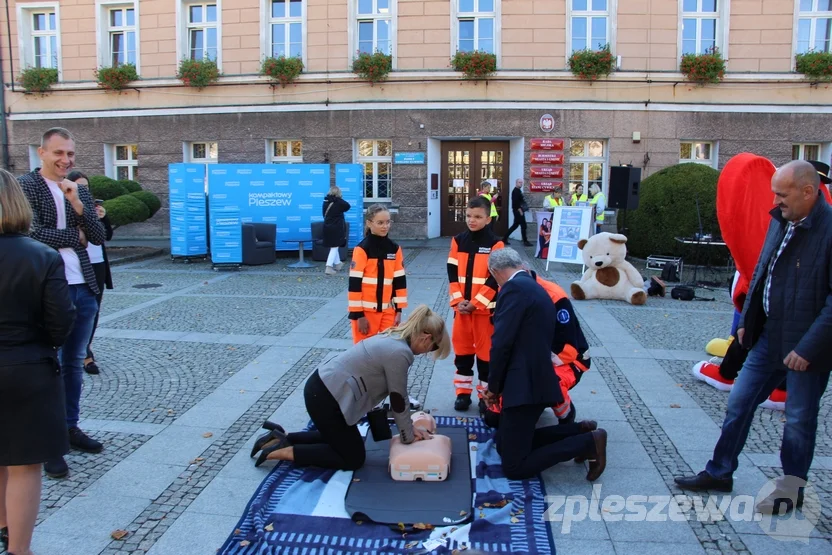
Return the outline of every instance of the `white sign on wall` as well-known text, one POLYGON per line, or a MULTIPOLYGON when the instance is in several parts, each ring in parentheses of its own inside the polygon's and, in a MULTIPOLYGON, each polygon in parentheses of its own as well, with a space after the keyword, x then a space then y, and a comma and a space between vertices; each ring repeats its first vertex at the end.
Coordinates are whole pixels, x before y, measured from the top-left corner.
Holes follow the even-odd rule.
POLYGON ((583 265, 583 261, 581 251, 578 247, 578 240, 583 239, 588 239, 593 232, 593 207, 583 207, 557 206, 554 210, 552 229, 547 256, 547 269, 550 261, 583 265))

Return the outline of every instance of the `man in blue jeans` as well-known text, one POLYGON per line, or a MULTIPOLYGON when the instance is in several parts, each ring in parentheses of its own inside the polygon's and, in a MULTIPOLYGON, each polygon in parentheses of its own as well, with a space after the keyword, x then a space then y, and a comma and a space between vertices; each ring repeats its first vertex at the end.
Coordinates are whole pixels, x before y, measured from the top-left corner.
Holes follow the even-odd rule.
MULTIPOLYGON (((87 436, 78 426, 83 375, 83 363, 98 308, 96 297, 98 286, 86 249, 88 241, 99 246, 105 239, 105 230, 99 222, 92 197, 86 189, 65 178, 74 165, 75 145, 72 135, 63 128, 51 128, 44 134, 38 152, 43 166, 18 178, 33 210, 32 237, 57 250, 63 259, 71 296, 76 309, 76 320, 72 331, 59 352, 59 357, 66 395, 67 422, 71 448, 98 454, 103 448, 101 443, 87 436)), ((53 461, 47 461, 43 467, 49 477, 58 478, 68 475, 68 467, 64 458, 53 461)))
POLYGON ((780 168, 773 176, 771 184, 776 206, 771 212, 772 220, 754 272, 739 324, 737 339, 744 348, 751 350, 729 396, 726 417, 712 458, 704 471, 695 476, 675 478, 681 489, 731 491, 733 486, 732 476, 738 465, 738 457, 744 446, 757 406, 764 401, 784 378, 787 382, 786 421, 780 454, 784 475, 778 481, 774 492, 757 504, 756 511, 766 514, 786 514, 803 503, 803 490, 814 453, 820 399, 826 389, 832 364, 832 210, 819 193, 819 175, 812 165, 804 161, 793 161, 780 168))

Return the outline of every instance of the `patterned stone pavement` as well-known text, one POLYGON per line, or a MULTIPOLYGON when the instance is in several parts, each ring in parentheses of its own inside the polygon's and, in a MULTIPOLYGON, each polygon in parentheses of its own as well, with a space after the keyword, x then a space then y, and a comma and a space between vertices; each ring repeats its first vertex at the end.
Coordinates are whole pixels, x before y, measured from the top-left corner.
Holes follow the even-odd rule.
MULTIPOLYGON (((289 252, 272 265, 215 273, 207 262, 184 263, 162 256, 114 268, 115 290, 105 292, 100 329, 94 347, 103 374, 85 377, 81 425, 106 445, 100 456, 73 452, 67 457, 72 472, 66 480, 46 480, 33 548, 40 555, 87 555, 125 553, 159 555, 213 554, 234 528, 248 500, 269 469, 255 469, 247 454, 263 420, 272 417, 292 426, 306 423, 301 387, 318 362, 329 353, 352 345, 346 310, 347 273, 324 277, 322 263, 304 271, 290 268, 296 257, 289 252), (110 536, 115 529, 128 532, 121 540, 110 536)), ((728 395, 693 379, 689 367, 704 356, 705 341, 728 333, 732 310, 726 291, 699 291, 700 297, 714 301, 688 302, 652 298, 644 308, 608 301, 576 302, 576 311, 592 349, 593 367, 572 393, 580 418, 594 418, 610 433, 609 467, 595 489, 585 479, 583 466, 563 463, 543 473, 548 493, 555 496, 682 496, 672 477, 701 470, 713 450, 728 395)), ((683 508, 684 519, 595 518, 573 522, 568 533, 559 521, 551 522, 558 554, 587 553, 810 553, 832 552, 832 429, 829 424, 829 392, 821 409, 815 460, 810 478, 823 510, 807 543, 769 535, 761 524, 728 518, 702 518, 692 499, 683 508)), ((735 494, 756 496, 765 483, 781 473, 778 453, 783 427, 783 413, 758 410, 735 479, 735 494)), ((404 243, 411 307, 425 303, 451 322, 445 268, 447 240, 404 243)), ((418 356, 409 378, 410 395, 440 414, 452 414, 451 360, 437 362, 418 356)), ((580 269, 529 258, 532 269, 567 288, 580 269)))

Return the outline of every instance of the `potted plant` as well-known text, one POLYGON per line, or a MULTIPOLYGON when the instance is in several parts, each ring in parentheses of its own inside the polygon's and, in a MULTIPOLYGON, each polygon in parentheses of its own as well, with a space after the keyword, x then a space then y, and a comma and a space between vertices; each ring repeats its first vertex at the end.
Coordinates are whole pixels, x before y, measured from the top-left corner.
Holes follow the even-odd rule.
POLYGON ((201 90, 205 87, 219 80, 221 74, 215 61, 210 59, 199 60, 183 59, 178 69, 177 76, 184 84, 201 90))
POLYGON ((18 79, 26 92, 31 93, 44 93, 50 90, 51 86, 58 82, 58 70, 55 68, 44 68, 28 67, 21 72, 18 79))
POLYGON ((455 71, 462 72, 465 79, 478 80, 485 79, 496 71, 497 67, 496 58, 495 54, 483 51, 476 50, 466 52, 458 51, 451 60, 451 65, 455 71))
POLYGON ((371 53, 359 52, 357 57, 353 61, 352 69, 354 73, 373 83, 384 81, 392 70, 392 56, 378 51, 371 53))
POLYGON ((701 54, 686 54, 682 56, 680 69, 689 81, 703 85, 707 83, 719 83, 724 77, 726 67, 725 62, 718 48, 712 47, 701 54))
POLYGON ((274 83, 279 82, 284 87, 295 80, 303 71, 304 65, 300 57, 290 57, 281 56, 277 57, 269 57, 263 60, 259 74, 268 76, 274 83))
POLYGON ((574 51, 568 61, 568 65, 571 72, 580 79, 594 81, 601 77, 605 77, 612 73, 615 69, 615 59, 611 52, 608 44, 597 50, 586 49, 574 51))
POLYGON ((816 82, 820 81, 826 82, 832 81, 832 53, 826 52, 809 51, 809 52, 797 54, 795 58, 796 64, 796 71, 805 75, 816 82))
POLYGON ((123 89, 128 83, 139 79, 135 65, 131 64, 123 64, 113 67, 101 67, 95 71, 95 75, 100 87, 110 90, 118 91, 123 89))

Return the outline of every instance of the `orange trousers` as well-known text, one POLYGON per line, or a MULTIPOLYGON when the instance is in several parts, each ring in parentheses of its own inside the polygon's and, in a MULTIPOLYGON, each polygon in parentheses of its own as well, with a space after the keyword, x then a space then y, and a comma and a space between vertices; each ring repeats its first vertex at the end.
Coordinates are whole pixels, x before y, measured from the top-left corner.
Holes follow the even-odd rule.
POLYGON ((569 391, 576 385, 577 381, 574 371, 570 365, 565 364, 553 367, 560 380, 560 388, 565 402, 552 407, 556 417, 560 419, 566 417, 570 410, 571 404, 571 399, 569 391))
POLYGON ((395 309, 392 308, 379 312, 364 311, 364 315, 369 323, 369 330, 367 334, 361 334, 358 328, 358 320, 351 320, 353 340, 356 343, 373 336, 386 330, 394 325, 395 315, 395 309))
POLYGON ((491 337, 493 329, 489 313, 461 314, 457 312, 453 321, 452 341, 455 357, 456 372, 454 376, 454 383, 456 395, 464 394, 471 395, 473 388, 473 367, 476 358, 479 382, 487 382, 488 366, 490 359, 491 337))

